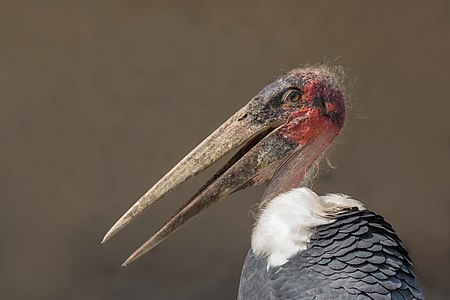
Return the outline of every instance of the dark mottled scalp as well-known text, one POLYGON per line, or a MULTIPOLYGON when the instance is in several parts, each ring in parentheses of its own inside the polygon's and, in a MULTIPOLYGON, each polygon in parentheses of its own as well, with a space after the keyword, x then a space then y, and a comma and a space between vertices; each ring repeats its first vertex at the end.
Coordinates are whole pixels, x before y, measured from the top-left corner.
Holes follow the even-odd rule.
POLYGON ((271 267, 268 271, 266 260, 262 258, 256 258, 251 249, 247 256, 241 276, 238 299, 380 299, 423 299, 407 252, 393 229, 381 216, 369 211, 348 210, 339 214, 335 222, 318 228, 311 240, 309 247, 280 267, 271 267))

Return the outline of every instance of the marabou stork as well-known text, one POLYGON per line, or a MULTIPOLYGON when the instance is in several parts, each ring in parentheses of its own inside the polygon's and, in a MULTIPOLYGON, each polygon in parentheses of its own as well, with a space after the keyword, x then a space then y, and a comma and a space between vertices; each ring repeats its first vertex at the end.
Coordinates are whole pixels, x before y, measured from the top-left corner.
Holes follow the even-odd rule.
POLYGON ((142 212, 188 179, 208 167, 237 146, 241 148, 165 225, 125 261, 126 265, 157 245, 199 213, 226 196, 246 187, 262 184, 267 185, 260 204, 260 210, 251 236, 251 248, 246 257, 241 276, 238 299, 423 299, 407 252, 391 226, 380 216, 366 209, 360 202, 342 194, 331 194, 319 196, 306 187, 308 175, 327 150, 343 126, 345 117, 345 102, 340 79, 331 68, 321 66, 294 69, 268 85, 185 157, 133 205, 117 222, 105 236, 103 242, 110 238, 142 212))

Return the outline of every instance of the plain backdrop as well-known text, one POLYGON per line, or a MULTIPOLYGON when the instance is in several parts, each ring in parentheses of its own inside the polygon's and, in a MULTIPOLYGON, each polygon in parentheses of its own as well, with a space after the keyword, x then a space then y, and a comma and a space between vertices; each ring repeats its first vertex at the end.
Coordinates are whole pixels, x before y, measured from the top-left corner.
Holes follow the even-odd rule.
POLYGON ((122 213, 182 157, 268 83, 284 72, 303 64, 328 61, 346 67, 351 97, 347 126, 329 159, 336 170, 323 165, 321 175, 315 181, 314 188, 318 193, 342 192, 357 198, 392 223, 408 248, 415 263, 420 282, 428 299, 448 299, 450 295, 450 200, 448 196, 450 157, 449 85, 450 1, 162 1, 2 1, 0 9, 0 299, 232 299, 236 297, 241 265, 248 249, 253 218, 249 212, 261 196, 262 188, 254 188, 234 194, 201 215, 158 247, 128 267, 121 269, 120 264, 194 193, 218 166, 186 184, 154 207, 105 245, 99 244, 103 235, 122 213))

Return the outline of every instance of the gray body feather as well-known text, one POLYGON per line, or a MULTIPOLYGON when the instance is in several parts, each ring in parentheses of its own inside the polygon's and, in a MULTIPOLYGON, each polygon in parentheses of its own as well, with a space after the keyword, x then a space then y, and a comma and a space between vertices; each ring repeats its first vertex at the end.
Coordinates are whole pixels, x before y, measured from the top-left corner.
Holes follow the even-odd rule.
POLYGON ((330 224, 319 227, 312 237, 308 248, 292 258, 282 266, 267 268, 267 262, 265 258, 257 258, 250 249, 246 258, 242 272, 238 296, 238 300, 269 299, 423 299, 407 252, 391 226, 381 217, 370 211, 348 210, 336 215, 337 220, 330 224))

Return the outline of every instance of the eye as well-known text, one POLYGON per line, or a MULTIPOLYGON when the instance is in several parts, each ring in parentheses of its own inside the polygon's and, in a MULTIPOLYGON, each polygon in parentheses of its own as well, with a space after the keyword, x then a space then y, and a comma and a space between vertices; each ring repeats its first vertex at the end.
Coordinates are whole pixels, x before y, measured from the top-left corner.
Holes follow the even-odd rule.
POLYGON ((292 90, 289 90, 284 94, 283 99, 286 101, 295 102, 299 101, 302 97, 302 92, 298 90, 294 89, 290 89, 292 90))

